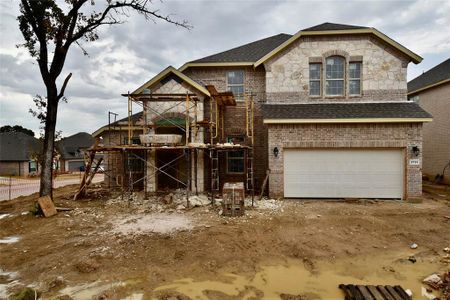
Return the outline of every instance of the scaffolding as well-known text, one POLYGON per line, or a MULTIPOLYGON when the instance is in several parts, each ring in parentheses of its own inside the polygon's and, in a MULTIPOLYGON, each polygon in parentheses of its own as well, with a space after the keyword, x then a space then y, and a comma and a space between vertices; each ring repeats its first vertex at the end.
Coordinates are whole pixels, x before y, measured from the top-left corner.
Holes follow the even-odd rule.
MULTIPOLYGON (((244 169, 243 180, 245 184, 247 194, 251 195, 253 205, 255 189, 254 185, 253 154, 254 134, 254 108, 253 95, 248 93, 244 95, 244 105, 237 106, 236 100, 231 92, 218 92, 213 85, 205 86, 212 96, 202 99, 193 93, 171 93, 157 94, 145 89, 143 94, 121 94, 128 99, 128 114, 126 130, 126 142, 121 140, 122 127, 119 126, 119 141, 118 145, 112 145, 110 137, 108 146, 96 145, 89 151, 89 157, 95 157, 96 153, 111 154, 108 158, 108 170, 105 170, 105 176, 114 178, 116 185, 122 190, 122 197, 130 199, 135 189, 142 189, 146 198, 150 180, 156 180, 155 176, 163 174, 185 190, 187 204, 189 208, 189 198, 193 193, 198 194, 198 158, 202 153, 204 159, 209 157, 209 167, 211 202, 214 203, 215 195, 220 192, 221 186, 219 154, 234 151, 242 151, 244 155, 244 169), (226 106, 234 106, 245 110, 245 133, 247 142, 243 145, 227 143, 225 139, 225 122, 226 106), (150 133, 157 135, 157 131, 163 127, 175 129, 183 135, 182 142, 175 144, 165 144, 147 143, 133 144, 134 132, 137 128, 145 135, 150 133), (143 116, 143 122, 138 127, 132 120, 134 104, 142 108, 143 116), (170 160, 159 165, 157 158, 157 153, 169 153, 170 160), (174 111, 179 118, 177 123, 173 118, 174 111), (175 168, 179 176, 174 176, 172 172, 175 168), (156 117, 152 120, 148 120, 150 114, 156 117), (179 167, 184 164, 184 171, 179 167), (180 116, 185 118, 180 122, 180 116), (122 162, 121 166, 118 160, 122 162)), ((108 127, 111 131, 111 112, 108 116, 108 127)), ((93 171, 90 167, 85 175, 88 179, 93 171)), ((205 176, 207 172, 205 162, 202 170, 205 176)), ((153 185, 153 191, 157 191, 157 187, 153 185)))

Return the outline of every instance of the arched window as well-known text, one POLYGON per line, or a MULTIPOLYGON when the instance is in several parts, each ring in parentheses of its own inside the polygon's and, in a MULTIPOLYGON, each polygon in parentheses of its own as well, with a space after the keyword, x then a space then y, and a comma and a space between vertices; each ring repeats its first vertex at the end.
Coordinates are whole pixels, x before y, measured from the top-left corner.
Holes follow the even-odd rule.
POLYGON ((345 70, 345 59, 340 56, 333 56, 326 58, 326 68, 325 72, 326 84, 326 96, 344 96, 344 90, 345 84, 344 86, 345 70))

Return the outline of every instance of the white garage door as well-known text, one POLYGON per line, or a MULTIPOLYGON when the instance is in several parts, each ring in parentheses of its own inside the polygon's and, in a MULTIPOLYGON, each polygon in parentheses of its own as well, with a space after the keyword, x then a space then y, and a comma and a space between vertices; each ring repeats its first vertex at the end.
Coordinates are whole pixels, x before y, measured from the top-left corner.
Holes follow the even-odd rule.
POLYGON ((404 159, 402 150, 352 150, 348 149, 334 150, 318 150, 284 149, 284 197, 313 198, 403 198, 403 187, 404 159))

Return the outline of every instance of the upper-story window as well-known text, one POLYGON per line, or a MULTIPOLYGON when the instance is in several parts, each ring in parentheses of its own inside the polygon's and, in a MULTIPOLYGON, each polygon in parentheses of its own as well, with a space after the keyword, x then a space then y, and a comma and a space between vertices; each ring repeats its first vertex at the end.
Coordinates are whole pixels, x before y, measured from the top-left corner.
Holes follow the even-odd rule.
POLYGON ((309 92, 310 96, 320 96, 321 94, 321 64, 319 63, 310 63, 309 68, 309 92))
POLYGON ((235 71, 231 71, 227 72, 227 90, 232 92, 238 102, 244 100, 244 90, 245 92, 244 83, 244 71, 242 70, 233 70, 235 71))
POLYGON ((326 96, 343 96, 344 92, 345 64, 345 58, 338 56, 331 56, 326 59, 326 69, 325 73, 326 81, 326 96))
POLYGON ((357 95, 361 95, 361 62, 350 62, 349 65, 349 95, 352 96, 357 95))

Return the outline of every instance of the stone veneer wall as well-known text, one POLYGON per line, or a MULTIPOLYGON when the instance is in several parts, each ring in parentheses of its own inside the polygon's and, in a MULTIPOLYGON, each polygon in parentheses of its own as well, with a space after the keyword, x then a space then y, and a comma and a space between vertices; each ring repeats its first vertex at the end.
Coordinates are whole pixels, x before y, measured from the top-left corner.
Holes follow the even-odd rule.
POLYGON ((418 157, 414 156, 411 151, 411 146, 416 145, 422 150, 422 123, 403 123, 389 124, 378 123, 374 124, 282 124, 269 126, 269 167, 271 171, 269 182, 270 197, 284 197, 284 176, 283 172, 284 166, 284 148, 401 148, 406 150, 407 155, 405 164, 406 166, 406 198, 421 196, 422 190, 422 165, 416 166, 411 166, 406 162, 411 158, 419 158, 422 163, 421 153, 418 157), (274 157, 272 149, 277 146, 280 151, 278 157, 274 157))
MULTIPOLYGON (((376 101, 380 102, 391 101, 406 101, 407 87, 407 67, 409 60, 401 53, 371 36, 367 35, 350 36, 342 35, 343 36, 302 37, 265 63, 266 73, 267 103, 307 103, 376 101), (350 60, 362 61, 361 96, 354 96, 330 97, 324 96, 324 78, 322 78, 322 97, 309 97, 309 64, 311 59, 315 62, 322 62, 322 67, 325 67, 325 58, 332 55, 339 55, 346 58, 346 76, 348 72, 348 64, 350 60)), ((345 90, 348 91, 348 82, 345 90)))
MULTIPOLYGON (((219 92, 227 91, 226 72, 237 69, 244 70, 244 81, 245 91, 253 94, 253 98, 255 102, 254 120, 254 128, 255 132, 254 143, 254 158, 255 188, 259 189, 264 179, 265 173, 267 169, 267 127, 263 122, 261 106, 265 101, 265 71, 262 66, 255 69, 251 67, 234 68, 230 67, 201 67, 190 68, 184 71, 185 74, 197 82, 202 85, 214 85, 219 92)), ((245 135, 246 131, 244 102, 238 102, 236 107, 227 107, 225 113, 225 136, 238 135, 245 135)), ((241 175, 226 174, 226 157, 222 154, 221 159, 220 173, 221 185, 227 181, 240 181, 244 177, 241 175)), ((205 103, 205 118, 209 118, 209 105, 205 103)), ((209 190, 210 173, 207 172, 205 180, 209 190)), ((205 162, 206 170, 209 170, 209 162, 205 162)), ((205 141, 209 143, 209 136, 208 134, 205 141)))

